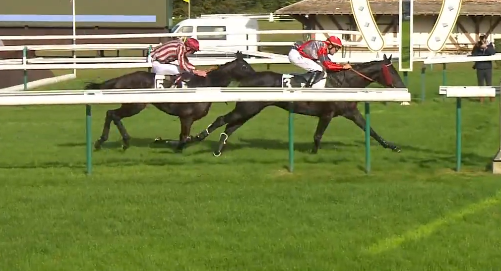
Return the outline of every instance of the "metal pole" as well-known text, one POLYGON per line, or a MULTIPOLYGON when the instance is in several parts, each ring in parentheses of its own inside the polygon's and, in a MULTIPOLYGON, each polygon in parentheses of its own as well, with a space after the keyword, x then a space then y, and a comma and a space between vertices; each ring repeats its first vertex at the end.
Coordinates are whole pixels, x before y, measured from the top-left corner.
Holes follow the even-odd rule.
POLYGON ((289 122, 288 126, 289 132, 288 130, 289 144, 289 172, 293 173, 294 167, 294 118, 293 103, 292 101, 289 105, 289 122))
POLYGON ((456 171, 459 172, 461 167, 461 152, 462 154, 461 145, 461 139, 462 135, 461 126, 461 98, 457 97, 459 98, 456 98, 456 171))
POLYGON ((500 116, 499 123, 500 132, 499 137, 500 143, 499 152, 501 152, 501 81, 500 84, 500 95, 497 95, 499 100, 499 118, 500 116))
MULTIPOLYGON (((442 78, 442 85, 445 86, 447 85, 447 81, 446 68, 446 63, 443 63, 442 78)), ((442 95, 442 101, 445 101, 445 96, 447 95, 442 95)))
POLYGON ((444 87, 447 83, 446 68, 446 63, 443 63, 442 78, 442 84, 444 87))
MULTIPOLYGON (((27 89, 28 77, 26 67, 24 70, 23 82, 24 86, 24 87, 25 92, 27 89)), ((23 49, 23 64, 26 65, 27 63, 27 49, 26 45, 23 49)))
POLYGON ((170 30, 173 26, 173 22, 172 18, 173 14, 173 0, 166 0, 166 16, 167 28, 170 30))
MULTIPOLYGON (((150 61, 150 57, 152 49, 152 45, 150 45, 148 49, 147 56, 147 62, 148 62, 150 61)), ((151 67, 148 67, 148 72, 151 72, 151 67)))
MULTIPOLYGON (((72 15, 73 23, 72 21, 73 27, 72 25, 73 31, 73 44, 75 47, 76 43, 76 6, 75 8, 76 4, 75 5, 76 0, 72 0, 72 11, 73 17, 72 15)), ((74 49, 73 52, 74 64, 76 64, 76 52, 74 49)), ((73 69, 73 72, 76 77, 76 69, 73 69)))
POLYGON ((426 65, 423 64, 422 68, 421 69, 421 102, 424 102, 425 100, 425 77, 426 65))
POLYGON ((365 128, 365 145, 366 151, 365 150, 366 169, 366 173, 368 173, 371 171, 370 152, 370 104, 367 102, 365 102, 365 119, 366 123, 365 128))
POLYGON ((92 173, 92 129, 91 107, 92 106, 87 104, 86 107, 86 170, 88 176, 92 173))

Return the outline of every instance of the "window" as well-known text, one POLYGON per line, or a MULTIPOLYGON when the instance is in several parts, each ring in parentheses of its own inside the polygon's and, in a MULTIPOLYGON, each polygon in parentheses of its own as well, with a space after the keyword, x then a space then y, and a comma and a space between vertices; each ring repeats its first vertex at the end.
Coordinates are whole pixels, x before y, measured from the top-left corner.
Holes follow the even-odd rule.
POLYGON ((193 26, 184 26, 180 27, 177 23, 170 31, 170 33, 192 33, 193 31, 193 26))
POLYGON ((192 33, 193 31, 193 27, 191 26, 184 26, 180 28, 179 33, 192 33))
MULTIPOLYGON (((197 32, 226 32, 226 27, 224 26, 198 26, 197 28, 197 32)), ((217 34, 219 35, 197 35, 197 39, 200 40, 226 40, 227 38, 225 34, 221 35, 217 34)))
POLYGON ((170 29, 170 33, 174 33, 177 29, 178 27, 179 29, 179 25, 177 23, 175 26, 170 29))

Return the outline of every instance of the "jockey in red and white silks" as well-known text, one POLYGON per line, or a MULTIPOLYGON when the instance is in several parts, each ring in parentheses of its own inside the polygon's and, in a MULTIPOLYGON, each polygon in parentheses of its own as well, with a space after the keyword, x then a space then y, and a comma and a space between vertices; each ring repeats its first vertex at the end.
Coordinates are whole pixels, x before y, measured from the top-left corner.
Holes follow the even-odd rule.
POLYGON ((206 71, 196 70, 194 65, 190 63, 187 56, 194 53, 199 50, 199 41, 193 38, 189 38, 184 41, 177 39, 169 41, 157 47, 151 52, 152 66, 153 72, 157 74, 170 75, 176 75, 185 72, 192 72, 197 75, 202 76, 206 76, 206 71), (178 60, 179 65, 171 64, 171 62, 178 60))

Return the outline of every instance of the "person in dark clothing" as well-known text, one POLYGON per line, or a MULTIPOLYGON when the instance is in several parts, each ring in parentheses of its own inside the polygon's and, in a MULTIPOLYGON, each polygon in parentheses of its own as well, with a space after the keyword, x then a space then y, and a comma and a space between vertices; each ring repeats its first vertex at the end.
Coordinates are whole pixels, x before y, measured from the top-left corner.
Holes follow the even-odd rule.
MULTIPOLYGON (((476 69, 477 75, 477 80, 478 86, 492 86, 492 61, 476 61, 472 69, 476 69)), ((471 53, 472 56, 488 56, 496 54, 496 51, 492 43, 487 41, 487 35, 481 35, 479 41, 475 45, 471 53)), ((483 98, 480 98, 480 101, 483 102, 483 98)), ((489 100, 493 101, 493 97, 489 100)))

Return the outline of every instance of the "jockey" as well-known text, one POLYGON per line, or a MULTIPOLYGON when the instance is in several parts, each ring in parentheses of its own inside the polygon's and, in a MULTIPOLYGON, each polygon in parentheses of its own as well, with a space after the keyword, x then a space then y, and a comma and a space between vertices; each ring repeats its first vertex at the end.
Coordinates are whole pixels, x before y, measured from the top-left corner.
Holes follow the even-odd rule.
POLYGON ((199 41, 193 38, 187 38, 185 42, 180 39, 172 40, 160 45, 151 51, 151 55, 152 65, 152 69, 155 74, 170 75, 177 75, 184 72, 189 72, 201 76, 206 76, 206 72, 201 70, 196 70, 194 66, 189 61, 187 56, 194 53, 199 50, 199 41), (180 65, 169 64, 177 59, 179 64, 180 65))
MULTIPOLYGON (((351 65, 347 64, 341 65, 333 62, 329 59, 328 54, 333 55, 343 46, 341 41, 338 37, 330 36, 324 41, 312 40, 305 42, 296 42, 293 46, 288 55, 290 62, 299 67, 311 72, 315 73, 306 87, 310 87, 317 78, 323 75, 323 67, 328 70, 333 71, 340 71, 346 69, 351 69, 351 65)), ((322 84, 325 85, 325 80, 322 84)))

